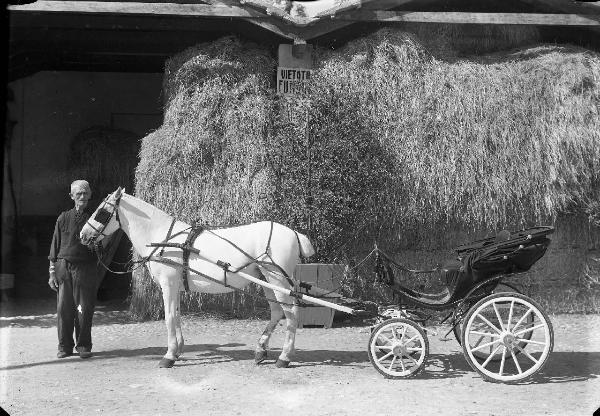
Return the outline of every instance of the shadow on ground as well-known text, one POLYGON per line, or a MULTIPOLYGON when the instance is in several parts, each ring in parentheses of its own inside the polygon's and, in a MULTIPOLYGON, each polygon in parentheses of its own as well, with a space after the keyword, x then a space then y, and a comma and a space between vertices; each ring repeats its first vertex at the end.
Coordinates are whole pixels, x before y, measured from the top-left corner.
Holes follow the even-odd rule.
MULTIPOLYGON (((530 379, 519 384, 541 384, 580 381, 597 378, 600 374, 600 352, 554 352, 543 370, 530 379)), ((174 366, 211 366, 229 362, 238 362, 247 361, 252 364, 254 357, 254 349, 239 343, 229 343, 225 344, 204 344, 186 345, 184 356, 174 366)), ((290 368, 301 368, 325 366, 342 367, 371 367, 366 351, 299 350, 290 368)), ((425 380, 458 378, 470 373, 475 374, 461 352, 446 354, 430 354, 425 369, 413 378, 425 380)), ((84 362, 89 365, 100 360, 115 360, 132 358, 144 361, 159 361, 166 350, 164 346, 132 349, 119 349, 94 352, 94 357, 84 362)), ((54 359, 38 362, 6 366, 0 370, 16 370, 48 365, 62 365, 74 360, 81 360, 77 355, 64 359, 54 359)), ((278 357, 280 350, 274 349, 269 351, 269 357, 263 364, 272 364, 278 357)))

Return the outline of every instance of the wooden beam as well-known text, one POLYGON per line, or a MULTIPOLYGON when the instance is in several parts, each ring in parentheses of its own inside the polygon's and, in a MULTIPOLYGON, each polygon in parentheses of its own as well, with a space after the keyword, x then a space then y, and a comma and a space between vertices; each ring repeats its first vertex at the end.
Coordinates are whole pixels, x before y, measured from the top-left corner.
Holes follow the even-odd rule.
POLYGON ((333 19, 343 21, 403 22, 438 23, 459 24, 538 25, 569 26, 600 26, 600 14, 591 15, 561 14, 517 13, 478 13, 456 12, 416 12, 394 11, 374 11, 363 10, 359 11, 347 12, 333 18, 333 19))
POLYGON ((8 10, 18 16, 19 13, 27 13, 33 15, 39 15, 43 14, 56 15, 75 14, 96 16, 104 14, 119 16, 174 17, 187 18, 192 17, 215 18, 236 18, 246 20, 287 39, 296 40, 298 36, 294 32, 291 25, 255 10, 242 8, 227 0, 212 4, 193 4, 118 2, 96 1, 69 1, 39 0, 33 4, 8 6, 8 10))
MULTIPOLYGON (((592 2, 585 2, 566 0, 519 0, 525 3, 537 7, 539 7, 543 10, 556 11, 564 13, 585 15, 594 14, 600 14, 600 1, 592 2)), ((600 32, 600 27, 592 26, 587 29, 597 34, 592 36, 599 36, 600 32)))
POLYGON ((251 9, 247 9, 237 6, 221 4, 187 4, 165 3, 133 2, 91 1, 73 1, 39 0, 34 3, 23 5, 12 5, 7 7, 9 12, 57 13, 95 14, 140 15, 163 16, 210 17, 221 18, 225 17, 238 18, 268 18, 265 14, 251 9))
POLYGON ((584 14, 584 15, 600 13, 600 1, 590 2, 585 2, 565 0, 520 0, 521 2, 536 6, 541 6, 554 11, 559 11, 564 13, 579 14, 584 14))
MULTIPOLYGON (((319 37, 352 24, 352 22, 345 22, 333 19, 330 17, 342 13, 346 10, 356 9, 369 10, 385 10, 397 7, 414 0, 353 0, 350 5, 343 4, 339 6, 329 9, 316 15, 321 19, 311 27, 306 28, 299 33, 304 39, 309 40, 319 37)), ((418 5, 430 4, 437 0, 421 0, 418 5)))

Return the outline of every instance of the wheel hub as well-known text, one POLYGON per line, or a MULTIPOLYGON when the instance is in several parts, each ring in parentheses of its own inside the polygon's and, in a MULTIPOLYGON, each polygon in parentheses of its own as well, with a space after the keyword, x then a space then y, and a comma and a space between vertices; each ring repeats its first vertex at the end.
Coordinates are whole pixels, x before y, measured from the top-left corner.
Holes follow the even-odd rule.
POLYGON ((511 333, 504 333, 502 337, 502 342, 506 348, 513 349, 517 344, 517 338, 511 333))
POLYGON ((400 356, 398 357, 404 356, 408 354, 408 351, 406 345, 400 343, 396 343, 392 348, 392 352, 393 352, 395 356, 400 356))

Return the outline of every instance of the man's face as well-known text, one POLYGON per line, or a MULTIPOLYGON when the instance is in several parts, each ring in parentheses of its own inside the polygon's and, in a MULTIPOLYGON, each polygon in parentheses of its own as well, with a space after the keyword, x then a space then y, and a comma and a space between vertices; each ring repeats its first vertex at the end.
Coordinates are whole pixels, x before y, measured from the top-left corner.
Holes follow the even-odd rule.
POLYGON ((85 208, 87 205, 91 196, 91 192, 88 188, 81 186, 75 186, 71 188, 70 198, 74 201, 76 210, 85 208))

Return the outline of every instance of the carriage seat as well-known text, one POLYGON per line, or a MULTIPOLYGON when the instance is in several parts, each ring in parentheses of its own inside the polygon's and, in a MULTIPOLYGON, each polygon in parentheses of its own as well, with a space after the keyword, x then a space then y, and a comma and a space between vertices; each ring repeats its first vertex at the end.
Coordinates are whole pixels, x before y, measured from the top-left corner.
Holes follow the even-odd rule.
POLYGON ((462 271, 462 262, 455 260, 448 260, 440 269, 445 286, 440 292, 430 293, 418 291, 404 287, 394 282, 396 288, 395 292, 403 298, 406 302, 420 304, 426 306, 436 307, 437 306, 441 307, 453 301, 454 296, 457 287, 461 286, 461 278, 464 274, 462 271))

